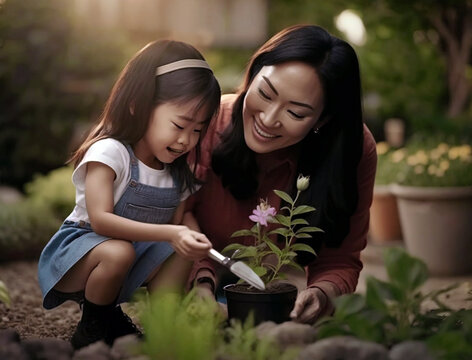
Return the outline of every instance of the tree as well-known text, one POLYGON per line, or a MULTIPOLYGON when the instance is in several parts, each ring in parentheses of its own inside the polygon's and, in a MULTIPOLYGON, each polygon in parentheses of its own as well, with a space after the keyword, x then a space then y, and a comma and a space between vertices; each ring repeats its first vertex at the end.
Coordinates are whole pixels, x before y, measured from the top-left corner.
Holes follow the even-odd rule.
POLYGON ((467 72, 468 68, 471 64, 472 34, 472 0, 387 0, 389 5, 393 9, 397 9, 403 11, 413 11, 418 18, 423 20, 424 27, 432 26, 439 36, 438 47, 440 52, 446 61, 447 77, 447 82, 449 93, 449 102, 447 114, 451 117, 455 117, 461 114, 465 110, 470 99, 471 86, 470 81, 467 77, 467 72))

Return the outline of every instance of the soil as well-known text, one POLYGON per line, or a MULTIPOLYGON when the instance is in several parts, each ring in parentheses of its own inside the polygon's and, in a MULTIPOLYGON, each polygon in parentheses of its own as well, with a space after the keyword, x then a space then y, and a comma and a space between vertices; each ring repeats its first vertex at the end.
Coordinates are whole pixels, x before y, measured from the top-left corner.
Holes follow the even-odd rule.
POLYGON ((80 318, 81 314, 80 308, 76 303, 69 301, 52 310, 47 310, 42 307, 42 297, 37 278, 37 261, 14 261, 16 262, 0 263, 0 280, 4 282, 8 289, 11 299, 11 303, 10 307, 0 302, 0 329, 11 328, 15 329, 19 334, 21 339, 34 338, 45 338, 50 337, 69 340, 80 318))
POLYGON ((296 287, 292 284, 285 282, 276 282, 268 285, 265 290, 260 290, 247 284, 233 284, 227 287, 228 291, 245 293, 264 294, 276 294, 296 291, 296 287))

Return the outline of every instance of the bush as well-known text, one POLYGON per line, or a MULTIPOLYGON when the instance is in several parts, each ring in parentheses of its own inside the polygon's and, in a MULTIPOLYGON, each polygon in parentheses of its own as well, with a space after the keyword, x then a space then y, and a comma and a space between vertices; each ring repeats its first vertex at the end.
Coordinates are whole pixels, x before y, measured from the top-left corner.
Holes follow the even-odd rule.
POLYGON ((34 204, 33 202, 26 200, 16 204, 3 204, 0 208, 0 261, 36 259, 45 245, 60 226, 61 221, 54 217, 53 213, 48 206, 34 204))
POLYGON ((71 212, 75 205, 75 189, 71 180, 73 169, 72 165, 56 169, 45 175, 36 175, 33 181, 25 185, 25 189, 29 199, 32 203, 38 206, 45 205, 49 207, 56 218, 61 219, 65 219, 71 212))
POLYGON ((41 251, 51 237, 58 229, 63 221, 71 212, 75 203, 75 190, 71 181, 72 167, 68 166, 51 171, 48 175, 37 175, 35 179, 25 186, 28 196, 25 200, 15 204, 3 204, 0 208, 0 261, 34 259, 38 257, 41 251))

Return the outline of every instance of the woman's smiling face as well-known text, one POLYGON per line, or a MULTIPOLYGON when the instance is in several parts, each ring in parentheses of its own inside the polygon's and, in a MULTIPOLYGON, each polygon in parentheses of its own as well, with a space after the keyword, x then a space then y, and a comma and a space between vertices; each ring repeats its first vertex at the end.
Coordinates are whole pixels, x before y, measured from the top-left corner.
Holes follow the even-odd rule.
POLYGON ((292 61, 276 65, 264 66, 251 82, 244 100, 243 110, 244 135, 246 143, 250 149, 257 153, 267 153, 293 145, 301 141, 309 132, 318 127, 317 123, 323 109, 324 97, 322 86, 318 76, 314 68, 302 62, 292 61))

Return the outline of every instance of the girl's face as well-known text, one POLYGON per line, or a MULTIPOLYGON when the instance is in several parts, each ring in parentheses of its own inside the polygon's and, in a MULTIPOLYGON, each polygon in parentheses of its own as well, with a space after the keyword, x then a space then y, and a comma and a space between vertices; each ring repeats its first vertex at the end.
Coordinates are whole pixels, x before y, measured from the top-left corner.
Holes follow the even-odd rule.
POLYGON ((257 153, 267 153, 290 146, 299 142, 311 131, 321 125, 318 120, 323 109, 324 97, 322 86, 318 76, 314 68, 302 62, 292 61, 276 65, 264 66, 251 82, 244 100, 243 111, 244 137, 249 148, 257 153))
POLYGON ((163 164, 168 164, 193 149, 197 144, 206 119, 204 111, 199 111, 196 115, 195 108, 198 98, 183 105, 167 102, 156 106, 151 116, 146 133, 138 142, 135 146, 134 151, 138 159, 151 168, 159 169, 163 169, 163 164))

